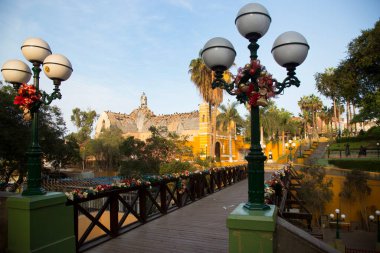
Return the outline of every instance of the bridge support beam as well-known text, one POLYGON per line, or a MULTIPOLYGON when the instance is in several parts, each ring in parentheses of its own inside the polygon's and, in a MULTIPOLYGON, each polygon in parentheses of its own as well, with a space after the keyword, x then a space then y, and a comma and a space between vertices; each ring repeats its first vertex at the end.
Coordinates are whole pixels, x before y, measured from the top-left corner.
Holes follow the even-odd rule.
POLYGON ((76 241, 74 231, 73 206, 66 206, 67 199, 65 194, 56 192, 49 192, 44 195, 23 196, 19 195, 7 199, 8 223, 8 253, 21 253, 25 252, 42 253, 47 253, 51 252, 60 253, 75 253, 76 241))
POLYGON ((229 252, 244 253, 264 253, 274 252, 274 234, 276 226, 277 214, 277 207, 273 205, 270 205, 270 209, 266 210, 249 210, 244 207, 244 203, 242 203, 227 217, 227 227, 229 230, 229 252))

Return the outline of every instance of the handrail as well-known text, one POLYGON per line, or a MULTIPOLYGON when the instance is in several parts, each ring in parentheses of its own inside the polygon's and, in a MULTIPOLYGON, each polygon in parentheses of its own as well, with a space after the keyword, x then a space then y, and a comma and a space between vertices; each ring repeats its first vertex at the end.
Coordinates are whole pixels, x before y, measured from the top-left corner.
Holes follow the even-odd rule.
POLYGON ((77 252, 81 252, 120 235, 145 223, 191 203, 208 195, 221 190, 232 184, 241 181, 247 177, 247 165, 236 166, 224 167, 216 170, 212 170, 208 173, 196 173, 186 177, 163 179, 154 182, 149 186, 145 184, 133 186, 129 188, 115 189, 103 192, 80 199, 68 200, 67 204, 73 206, 74 210, 74 222, 77 252), (85 217, 90 221, 88 226, 84 230, 79 231, 81 222, 85 217), (104 217, 108 219, 105 222, 104 217), (97 229, 98 233, 94 230, 97 229))
POLYGON ((299 180, 299 176, 292 166, 288 166, 286 172, 285 170, 285 175, 282 180, 284 186, 281 200, 279 206, 278 212, 280 217, 291 219, 297 219, 306 220, 307 222, 308 229, 311 230, 311 225, 312 215, 310 211, 305 207, 302 200, 301 201, 295 193, 297 194, 296 188, 292 187, 292 180, 295 180, 300 187, 303 183, 299 180), (290 207, 293 202, 300 206, 304 212, 296 213, 292 213, 288 211, 290 207), (296 192, 294 193, 292 191, 292 190, 296 192))

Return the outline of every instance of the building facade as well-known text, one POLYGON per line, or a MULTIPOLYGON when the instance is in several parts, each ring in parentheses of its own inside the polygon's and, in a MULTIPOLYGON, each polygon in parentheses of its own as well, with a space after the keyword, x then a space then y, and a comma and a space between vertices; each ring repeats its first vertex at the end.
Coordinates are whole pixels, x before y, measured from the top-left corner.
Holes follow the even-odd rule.
POLYGON ((143 92, 140 101, 140 106, 134 110, 129 114, 106 111, 101 114, 97 122, 95 130, 95 139, 106 129, 108 129, 112 126, 119 128, 125 138, 129 136, 145 141, 151 135, 149 128, 152 126, 158 127, 163 126, 167 127, 168 131, 177 133, 180 136, 188 136, 188 145, 192 147, 193 154, 202 158, 212 157, 217 161, 228 161, 230 162, 243 160, 248 146, 244 144, 243 137, 236 134, 236 127, 233 122, 231 134, 216 128, 216 118, 219 111, 215 108, 210 108, 209 103, 203 103, 199 105, 199 110, 186 113, 177 113, 165 115, 156 115, 148 108, 147 97, 143 92))

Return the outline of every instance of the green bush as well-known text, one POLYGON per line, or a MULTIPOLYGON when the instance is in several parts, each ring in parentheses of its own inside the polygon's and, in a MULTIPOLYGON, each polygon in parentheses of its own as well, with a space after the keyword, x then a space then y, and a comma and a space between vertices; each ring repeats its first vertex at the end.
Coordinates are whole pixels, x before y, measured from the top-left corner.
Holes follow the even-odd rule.
POLYGON ((359 132, 359 135, 355 137, 345 137, 337 138, 336 141, 338 143, 357 142, 366 141, 375 141, 375 142, 380 140, 380 127, 376 126, 375 126, 371 128, 366 132, 359 132))
POLYGON ((365 133, 365 135, 374 139, 378 139, 379 141, 380 137, 380 128, 378 125, 377 127, 375 126, 371 128, 365 133))
POLYGON ((351 169, 364 171, 375 172, 380 172, 380 158, 379 160, 369 159, 330 159, 329 158, 328 163, 340 168, 345 169, 351 169))
POLYGON ((187 170, 190 171, 195 171, 195 168, 188 162, 183 162, 174 160, 168 163, 163 163, 160 168, 160 175, 167 174, 182 172, 187 170))

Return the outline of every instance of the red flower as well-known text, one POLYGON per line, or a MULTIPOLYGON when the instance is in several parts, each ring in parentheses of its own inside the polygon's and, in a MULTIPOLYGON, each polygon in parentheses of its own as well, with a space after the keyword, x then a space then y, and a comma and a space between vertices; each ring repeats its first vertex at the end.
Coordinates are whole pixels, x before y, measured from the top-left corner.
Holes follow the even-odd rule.
POLYGON ((18 92, 18 96, 15 97, 14 102, 15 105, 19 105, 21 109, 31 109, 34 103, 40 100, 41 96, 42 95, 38 94, 34 85, 22 84, 19 89, 18 92))

